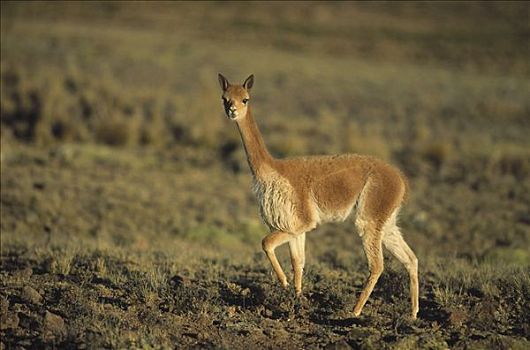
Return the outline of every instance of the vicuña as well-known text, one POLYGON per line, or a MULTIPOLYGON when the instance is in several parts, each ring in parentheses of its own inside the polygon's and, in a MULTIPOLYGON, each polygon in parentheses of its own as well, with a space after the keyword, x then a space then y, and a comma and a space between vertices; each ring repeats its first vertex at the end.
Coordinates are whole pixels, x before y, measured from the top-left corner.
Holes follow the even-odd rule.
POLYGON ((360 314, 383 270, 383 245, 406 267, 410 278, 410 296, 412 307, 411 316, 415 319, 419 310, 418 297, 418 260, 403 238, 395 220, 407 193, 407 180, 398 169, 374 157, 352 154, 275 159, 269 152, 251 112, 251 99, 250 92, 255 78, 251 74, 242 85, 232 84, 220 73, 218 77, 222 90, 222 100, 227 117, 237 124, 253 177, 261 216, 271 232, 262 241, 262 246, 280 282, 285 288, 289 284, 275 254, 275 248, 285 243, 289 243, 296 295, 302 295, 302 277, 305 261, 305 243, 306 233, 314 229, 321 223, 346 220, 353 212, 355 225, 361 237, 370 272, 353 311, 355 317, 360 314))

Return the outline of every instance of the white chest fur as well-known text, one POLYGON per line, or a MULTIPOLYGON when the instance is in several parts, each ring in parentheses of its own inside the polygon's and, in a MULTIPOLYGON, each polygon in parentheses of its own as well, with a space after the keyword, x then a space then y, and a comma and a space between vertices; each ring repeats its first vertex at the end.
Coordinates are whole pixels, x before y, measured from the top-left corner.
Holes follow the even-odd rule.
POLYGON ((300 225, 299 219, 296 214, 297 199, 294 190, 288 180, 283 177, 274 170, 269 170, 267 175, 254 179, 254 188, 258 201, 261 216, 264 222, 268 225, 271 230, 280 230, 286 232, 290 232, 294 233, 300 225))

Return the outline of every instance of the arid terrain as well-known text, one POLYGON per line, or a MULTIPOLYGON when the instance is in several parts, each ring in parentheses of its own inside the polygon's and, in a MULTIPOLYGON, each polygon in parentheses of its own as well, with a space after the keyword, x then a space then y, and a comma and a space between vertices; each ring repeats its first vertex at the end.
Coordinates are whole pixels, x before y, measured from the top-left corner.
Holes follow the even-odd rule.
MULTIPOLYGON (((529 4, 524 2, 350 3, 257 2, 137 3, 114 2, 63 3, 1 2, 1 194, 0 349, 84 348, 369 349, 526 349, 530 348, 530 131, 529 4), (420 261, 420 310, 417 321, 409 318, 408 276, 404 268, 386 252, 384 271, 360 317, 353 317, 352 310, 369 270, 352 220, 323 226, 308 234, 303 299, 280 287, 261 248, 261 239, 269 232, 260 220, 245 155, 235 125, 223 116, 218 71, 237 83, 252 73, 256 76, 252 99, 254 113, 270 152, 278 157, 318 154, 357 153, 374 155, 396 165, 409 177, 411 193, 398 222, 420 261)), ((282 264, 291 279, 288 248, 277 249, 282 264)))

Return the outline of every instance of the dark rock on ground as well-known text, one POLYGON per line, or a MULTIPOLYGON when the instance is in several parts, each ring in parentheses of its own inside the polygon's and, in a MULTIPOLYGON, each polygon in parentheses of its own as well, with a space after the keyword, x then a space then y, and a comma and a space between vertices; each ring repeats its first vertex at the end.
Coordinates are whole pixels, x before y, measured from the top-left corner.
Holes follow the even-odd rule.
POLYGON ((21 292, 21 299, 25 301, 32 304, 39 304, 41 303, 43 298, 41 298, 43 297, 39 294, 40 293, 30 286, 24 286, 21 292))
POLYGON ((45 332, 49 332, 55 335, 61 335, 65 333, 66 331, 65 323, 62 317, 53 313, 46 311, 44 318, 43 327, 43 331, 45 332))

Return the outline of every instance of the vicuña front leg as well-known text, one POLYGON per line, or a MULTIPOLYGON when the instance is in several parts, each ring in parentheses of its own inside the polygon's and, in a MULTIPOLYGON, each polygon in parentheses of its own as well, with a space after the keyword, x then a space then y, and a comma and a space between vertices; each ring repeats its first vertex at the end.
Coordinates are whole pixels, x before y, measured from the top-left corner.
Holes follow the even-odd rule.
POLYGON ((275 249, 279 246, 289 241, 291 237, 288 233, 280 231, 275 231, 266 236, 262 241, 262 247, 268 258, 279 280, 283 287, 287 287, 288 285, 287 279, 277 258, 275 254, 275 249))
POLYGON ((300 296, 302 291, 302 284, 303 270, 305 263, 305 233, 303 233, 293 237, 289 242, 290 251, 291 257, 291 261, 293 269, 295 290, 297 295, 300 296))
POLYGON ((373 290, 379 278, 383 271, 382 237, 380 231, 372 230, 366 230, 363 234, 363 248, 368 261, 368 265, 370 270, 370 274, 354 308, 354 315, 359 316, 366 302, 373 290))

